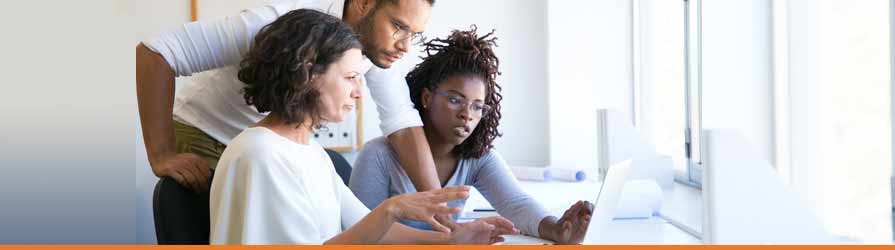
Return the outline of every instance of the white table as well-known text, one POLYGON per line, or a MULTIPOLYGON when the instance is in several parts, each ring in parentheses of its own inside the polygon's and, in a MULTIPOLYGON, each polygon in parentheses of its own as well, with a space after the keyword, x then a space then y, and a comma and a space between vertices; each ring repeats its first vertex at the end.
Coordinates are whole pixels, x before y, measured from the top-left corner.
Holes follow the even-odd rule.
MULTIPOLYGON (((657 216, 646 219, 636 219, 614 220, 610 226, 605 244, 701 244, 700 240, 689 233, 666 220, 657 216)), ((552 213, 558 217, 570 206, 578 200, 595 200, 599 189, 599 183, 593 180, 579 182, 540 182, 520 181, 522 188, 545 206, 552 213)), ((677 183, 675 188, 670 192, 666 190, 663 194, 665 198, 661 212, 664 217, 670 217, 676 222, 684 223, 691 229, 698 231, 701 224, 701 195, 699 191, 677 183)), ((478 217, 487 216, 494 213, 471 212, 474 208, 490 207, 487 202, 478 192, 472 192, 468 201, 462 217, 478 217)))

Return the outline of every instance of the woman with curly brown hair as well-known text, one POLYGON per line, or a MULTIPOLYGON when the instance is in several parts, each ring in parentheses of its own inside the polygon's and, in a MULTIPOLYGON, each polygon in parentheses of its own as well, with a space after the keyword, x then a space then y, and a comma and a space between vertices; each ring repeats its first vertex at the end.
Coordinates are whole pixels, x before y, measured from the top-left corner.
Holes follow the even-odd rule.
MULTIPOLYGON (((511 220, 523 233, 562 243, 580 243, 583 239, 592 211, 592 204, 583 200, 573 205, 559 219, 553 216, 539 203, 522 191, 499 153, 493 150, 493 140, 502 135, 498 130, 500 117, 501 87, 496 81, 499 63, 493 49, 496 45, 493 32, 478 37, 474 25, 470 31, 454 31, 447 39, 435 39, 424 44, 427 56, 406 77, 410 89, 411 99, 423 120, 424 128, 436 165, 437 174, 443 187, 469 185, 476 187, 496 209, 499 214, 511 220)), ((367 143, 357 158, 348 186, 367 207, 376 207, 390 197, 417 192, 413 184, 401 167, 395 152, 384 138, 377 138, 367 143)), ((427 229, 427 225, 418 221, 404 220, 405 224, 418 228, 427 229)), ((448 203, 452 207, 464 207, 465 199, 448 203)))
POLYGON ((360 244, 391 243, 413 244, 492 243, 498 233, 512 232, 512 226, 494 225, 493 221, 478 221, 450 233, 417 230, 397 223, 400 218, 434 222, 434 216, 456 213, 458 209, 439 204, 466 197, 468 187, 452 187, 390 198, 371 210, 364 206, 341 181, 323 147, 310 137, 312 129, 323 122, 341 122, 361 96, 359 77, 362 65, 361 44, 351 28, 338 19, 315 10, 299 9, 288 13, 261 29, 245 59, 240 63, 239 80, 245 83, 244 92, 245 103, 268 115, 235 137, 223 153, 217 166, 210 193, 210 243, 215 244, 360 244))

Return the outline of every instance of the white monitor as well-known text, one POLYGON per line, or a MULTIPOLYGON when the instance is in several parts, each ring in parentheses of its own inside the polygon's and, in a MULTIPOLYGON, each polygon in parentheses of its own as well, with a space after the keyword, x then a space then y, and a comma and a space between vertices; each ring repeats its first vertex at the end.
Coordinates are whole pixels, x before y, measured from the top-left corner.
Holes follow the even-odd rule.
POLYGON ((766 160, 760 159, 744 137, 734 130, 704 130, 703 137, 702 152, 704 156, 703 188, 704 217, 703 222, 703 243, 708 244, 818 244, 835 242, 823 227, 819 220, 813 216, 813 211, 804 205, 797 194, 785 186, 770 164, 766 160))

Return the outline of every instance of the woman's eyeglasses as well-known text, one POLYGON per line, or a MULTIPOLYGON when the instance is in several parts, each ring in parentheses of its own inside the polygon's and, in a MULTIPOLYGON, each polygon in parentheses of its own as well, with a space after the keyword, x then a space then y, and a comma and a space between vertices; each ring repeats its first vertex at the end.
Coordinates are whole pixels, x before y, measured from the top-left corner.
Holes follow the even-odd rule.
POLYGON ((465 109, 469 110, 472 117, 480 118, 485 116, 491 111, 492 107, 488 105, 481 102, 469 102, 465 97, 445 91, 435 89, 433 92, 437 95, 446 97, 448 101, 448 107, 453 110, 457 111, 461 111, 465 109))

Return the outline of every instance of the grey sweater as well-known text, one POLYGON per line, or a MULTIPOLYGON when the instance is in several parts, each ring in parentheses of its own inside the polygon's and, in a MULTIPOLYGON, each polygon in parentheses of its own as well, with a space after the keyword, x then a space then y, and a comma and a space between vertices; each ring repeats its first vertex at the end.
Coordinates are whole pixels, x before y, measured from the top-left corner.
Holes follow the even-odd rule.
MULTIPOLYGON (((457 167, 447 182, 445 186, 467 185, 475 187, 496 210, 502 216, 510 220, 525 234, 538 236, 538 226, 541 220, 550 214, 544 207, 521 189, 516 179, 511 173, 502 157, 496 151, 490 151, 480 158, 459 159, 457 167)), ((410 192, 416 192, 414 185, 400 165, 397 156, 383 136, 367 142, 359 154, 354 165, 349 183, 349 187, 359 200, 369 208, 374 208, 386 199, 390 197, 410 192)), ((431 229, 426 223, 415 221, 401 221, 406 225, 423 229, 431 229)), ((449 206, 463 208, 466 200, 459 200, 448 204, 449 206)))

